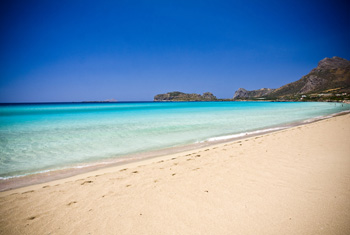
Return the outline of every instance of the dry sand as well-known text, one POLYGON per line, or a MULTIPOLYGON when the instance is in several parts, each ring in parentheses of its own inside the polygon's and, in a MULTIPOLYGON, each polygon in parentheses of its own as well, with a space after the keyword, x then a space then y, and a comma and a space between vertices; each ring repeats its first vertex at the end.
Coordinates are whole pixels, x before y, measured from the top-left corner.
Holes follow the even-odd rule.
POLYGON ((306 125, 247 139, 174 155, 162 157, 119 167, 109 168, 61 180, 0 193, 0 234, 7 234, 350 234, 350 115, 344 115, 306 125))

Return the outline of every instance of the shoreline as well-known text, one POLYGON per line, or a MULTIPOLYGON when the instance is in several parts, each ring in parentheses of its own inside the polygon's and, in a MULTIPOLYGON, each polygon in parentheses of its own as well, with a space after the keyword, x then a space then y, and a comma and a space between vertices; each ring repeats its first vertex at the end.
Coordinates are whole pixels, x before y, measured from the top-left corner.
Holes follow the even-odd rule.
POLYGON ((140 161, 120 166, 105 168, 63 179, 2 192, 0 192, 0 234, 167 234, 264 234, 348 234, 350 230, 350 187, 348 181, 350 177, 350 113, 307 124, 265 134, 194 150, 140 161))
POLYGON ((108 168, 117 168, 140 163, 144 161, 152 160, 172 155, 185 154, 185 153, 201 149, 238 141, 243 139, 247 139, 258 136, 263 136, 270 133, 277 132, 296 127, 306 125, 335 117, 349 114, 350 111, 344 111, 328 115, 316 117, 309 119, 296 122, 288 123, 281 125, 277 125, 261 129, 235 134, 208 138, 206 141, 178 146, 154 150, 131 154, 109 159, 105 159, 98 161, 88 162, 73 166, 66 167, 59 169, 45 170, 30 174, 10 177, 11 178, 0 179, 0 193, 26 187, 30 187, 34 185, 48 183, 54 181, 58 181, 84 174, 92 174, 96 171, 102 170, 108 168))

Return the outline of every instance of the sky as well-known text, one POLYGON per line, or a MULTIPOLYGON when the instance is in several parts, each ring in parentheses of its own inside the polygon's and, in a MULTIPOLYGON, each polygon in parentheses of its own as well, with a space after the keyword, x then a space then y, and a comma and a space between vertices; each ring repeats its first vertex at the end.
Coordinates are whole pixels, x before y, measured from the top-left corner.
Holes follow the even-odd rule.
POLYGON ((219 98, 232 98, 236 90, 241 87, 250 90, 264 88, 276 88, 299 79, 313 69, 322 58, 337 56, 350 60, 350 7, 347 1, 332 0, 256 1, 186 0, 139 1, 125 0, 106 1, 44 0, 2 0, 0 6, 0 102, 60 102, 99 101, 109 99, 115 99, 119 101, 151 101, 156 94, 177 91, 189 93, 201 93, 209 91, 219 98))

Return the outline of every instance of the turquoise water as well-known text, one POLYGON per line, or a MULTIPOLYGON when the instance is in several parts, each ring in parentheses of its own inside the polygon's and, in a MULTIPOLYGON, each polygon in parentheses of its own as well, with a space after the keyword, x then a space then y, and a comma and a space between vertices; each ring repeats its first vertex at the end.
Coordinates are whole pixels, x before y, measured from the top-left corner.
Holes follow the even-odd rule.
POLYGON ((259 130, 336 113, 350 109, 350 105, 344 104, 327 103, 277 102, 168 102, 164 103, 144 102, 137 103, 86 103, 50 104, 0 105, 0 179, 3 179, 45 171, 69 167, 75 167, 89 163, 118 158, 130 154, 212 140, 219 137, 259 130))

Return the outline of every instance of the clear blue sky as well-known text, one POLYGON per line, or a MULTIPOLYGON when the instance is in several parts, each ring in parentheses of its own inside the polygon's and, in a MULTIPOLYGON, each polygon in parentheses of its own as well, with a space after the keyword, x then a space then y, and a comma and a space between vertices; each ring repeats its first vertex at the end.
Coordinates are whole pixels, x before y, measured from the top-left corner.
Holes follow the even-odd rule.
POLYGON ((153 100, 154 95, 176 90, 193 93, 213 92, 218 98, 231 98, 237 88, 243 87, 249 90, 265 87, 276 88, 299 79, 317 65, 318 61, 326 57, 337 56, 350 59, 350 9, 347 1, 329 0, 309 1, 305 0, 283 1, 223 1, 219 0, 183 1, 125 1, 121 0, 109 1, 62 1, 3 0, 0 4, 0 102, 41 102, 103 100, 112 98, 122 101, 142 101, 153 100))

